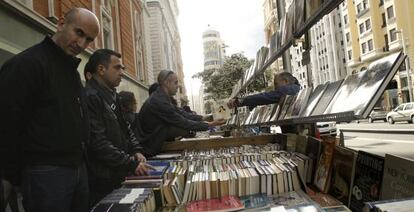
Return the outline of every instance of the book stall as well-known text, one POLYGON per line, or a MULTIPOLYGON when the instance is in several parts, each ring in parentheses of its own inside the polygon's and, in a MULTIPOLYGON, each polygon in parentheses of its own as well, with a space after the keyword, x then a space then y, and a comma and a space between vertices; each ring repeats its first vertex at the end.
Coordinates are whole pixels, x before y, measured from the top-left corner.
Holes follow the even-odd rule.
MULTIPOLYGON (((162 153, 149 159, 148 163, 157 169, 148 176, 134 176, 126 177, 123 187, 114 191, 98 203, 92 211, 96 212, 107 211, 277 211, 410 211, 414 206, 414 162, 408 159, 392 155, 380 156, 344 147, 339 139, 329 136, 315 138, 315 123, 333 121, 340 122, 366 118, 405 59, 405 55, 397 52, 375 61, 364 71, 347 77, 343 80, 325 83, 314 88, 304 88, 295 96, 287 96, 277 104, 258 106, 250 111, 246 108, 237 108, 225 126, 238 132, 229 137, 212 137, 185 139, 173 142, 165 142, 162 153), (271 134, 253 134, 245 128, 293 125, 297 127, 297 133, 271 134)), ((232 98, 241 95, 253 79, 261 74, 292 45, 294 39, 299 38, 324 15, 328 13, 342 2, 337 0, 294 0, 280 22, 280 29, 273 36, 269 47, 262 47, 258 52, 255 62, 233 88, 232 98)))

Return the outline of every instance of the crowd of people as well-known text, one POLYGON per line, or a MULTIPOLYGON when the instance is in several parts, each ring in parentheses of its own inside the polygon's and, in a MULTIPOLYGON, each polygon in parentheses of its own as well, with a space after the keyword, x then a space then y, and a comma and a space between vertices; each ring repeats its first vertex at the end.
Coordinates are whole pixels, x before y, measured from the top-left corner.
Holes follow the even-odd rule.
MULTIPOLYGON (((2 100, 0 107, 0 212, 11 198, 16 187, 22 192, 25 212, 51 212, 88 211, 102 198, 120 186, 126 175, 146 175, 153 168, 146 163, 146 159, 160 152, 164 142, 183 136, 187 136, 191 131, 204 131, 210 127, 224 124, 225 120, 208 121, 207 117, 197 115, 187 108, 179 108, 173 96, 178 92, 178 76, 171 70, 161 70, 156 83, 150 86, 148 98, 137 113, 137 103, 133 92, 123 91, 119 93, 115 90, 121 82, 124 67, 121 53, 107 49, 98 49, 91 56, 85 65, 84 74, 86 85, 82 85, 77 69, 81 61, 76 57, 94 41, 100 30, 100 24, 94 13, 82 8, 75 8, 58 20, 56 33, 51 36, 46 36, 43 41, 13 57, 4 63, 0 70, 0 96, 2 100)), ((296 93, 300 90, 296 82, 289 76, 282 75, 278 77, 280 86, 275 92, 238 99, 230 100, 229 106, 252 106, 277 102, 283 95, 296 93)))

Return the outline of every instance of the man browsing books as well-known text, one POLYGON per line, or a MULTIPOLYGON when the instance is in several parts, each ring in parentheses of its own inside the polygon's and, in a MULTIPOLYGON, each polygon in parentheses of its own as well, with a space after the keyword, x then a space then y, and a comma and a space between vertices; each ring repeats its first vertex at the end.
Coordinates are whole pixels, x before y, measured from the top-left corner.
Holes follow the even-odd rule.
POLYGON ((233 98, 227 103, 229 108, 239 107, 244 106, 248 106, 249 108, 253 108, 259 105, 264 105, 278 103, 284 96, 289 95, 296 95, 300 91, 301 87, 297 79, 287 72, 283 72, 275 75, 275 89, 272 91, 257 94, 244 97, 245 98, 233 98))
POLYGON ((210 122, 204 122, 202 116, 194 115, 186 112, 173 105, 170 98, 175 95, 179 87, 177 75, 172 70, 162 70, 159 74, 157 79, 159 84, 158 88, 151 95, 144 103, 138 115, 139 125, 137 135, 138 138, 142 143, 144 151, 147 155, 155 155, 160 151, 164 141, 172 141, 175 137, 187 135, 190 130, 197 131, 203 131, 207 130, 209 126, 217 126, 225 123, 225 120, 217 120, 210 122))
POLYGON ((113 50, 105 49, 99 49, 93 53, 86 66, 92 74, 92 78, 87 81, 85 89, 90 120, 91 135, 88 147, 89 169, 89 183, 91 194, 91 206, 92 206, 113 190, 120 187, 121 183, 128 174, 132 173, 139 175, 146 175, 151 167, 145 163, 146 159, 141 153, 142 148, 124 117, 121 111, 117 92, 115 88, 120 84, 124 67, 121 61, 121 55, 113 50))

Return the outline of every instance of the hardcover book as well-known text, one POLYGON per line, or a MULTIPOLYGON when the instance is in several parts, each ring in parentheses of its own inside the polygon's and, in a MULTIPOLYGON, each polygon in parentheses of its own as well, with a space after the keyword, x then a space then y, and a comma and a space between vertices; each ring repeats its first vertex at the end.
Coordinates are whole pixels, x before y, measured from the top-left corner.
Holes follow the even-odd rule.
POLYGON ((382 182, 381 195, 381 200, 395 199, 408 198, 414 196, 414 160, 410 159, 388 154, 386 154, 385 157, 384 174, 382 182))
POLYGON ((315 175, 314 183, 317 188, 322 192, 325 193, 328 191, 330 179, 332 168, 332 164, 335 147, 335 138, 329 136, 325 136, 322 140, 322 152, 319 159, 315 175))
POLYGON ((354 211, 361 211, 364 206, 364 202, 370 202, 379 200, 380 191, 383 174, 384 166, 384 158, 380 156, 375 155, 359 150, 356 163, 355 171, 351 196, 350 209, 354 211))
POLYGON ((353 175, 355 170, 355 165, 357 154, 356 152, 350 149, 344 147, 336 146, 334 155, 332 175, 330 188, 328 193, 343 203, 344 205, 349 206, 351 190, 352 186, 353 175))

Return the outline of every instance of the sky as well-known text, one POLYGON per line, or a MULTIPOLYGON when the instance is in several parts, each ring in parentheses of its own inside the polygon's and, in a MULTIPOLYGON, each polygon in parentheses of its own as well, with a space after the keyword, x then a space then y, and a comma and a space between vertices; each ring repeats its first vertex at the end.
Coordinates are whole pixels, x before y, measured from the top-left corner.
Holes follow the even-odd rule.
POLYGON ((203 55, 202 32, 210 28, 219 31, 222 39, 227 46, 226 51, 226 55, 243 52, 249 59, 255 58, 256 53, 264 43, 264 27, 263 0, 177 0, 179 11, 178 22, 178 26, 181 38, 181 51, 183 62, 183 67, 185 78, 185 84, 190 101, 193 92, 198 95, 200 83, 200 80, 191 78, 194 74, 203 70, 203 55))

